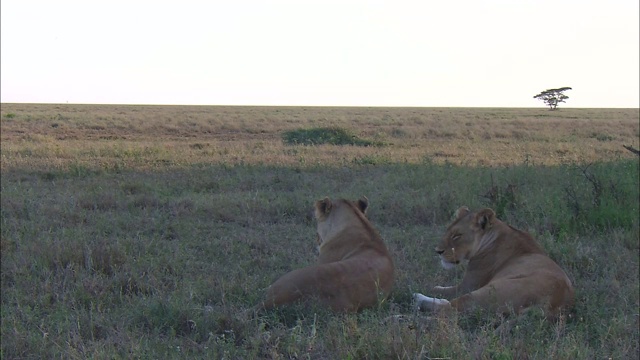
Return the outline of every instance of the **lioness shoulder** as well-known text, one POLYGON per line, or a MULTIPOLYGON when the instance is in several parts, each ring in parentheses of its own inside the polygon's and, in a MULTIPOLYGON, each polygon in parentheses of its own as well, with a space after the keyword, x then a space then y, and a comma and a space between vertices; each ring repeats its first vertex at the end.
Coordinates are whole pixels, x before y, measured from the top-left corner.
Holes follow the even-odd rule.
POLYGON ((494 310, 504 313, 513 311, 519 313, 532 306, 538 306, 543 308, 547 317, 553 319, 574 304, 574 291, 570 279, 557 263, 550 259, 530 234, 514 228, 499 220, 492 209, 483 209, 473 213, 465 206, 456 211, 456 217, 435 249, 440 258, 441 264, 446 269, 452 268, 464 261, 468 261, 467 269, 460 285, 444 287, 440 286, 433 287, 433 292, 452 300, 430 297, 417 293, 413 296, 419 308, 468 310, 477 307, 494 310))
POLYGON ((367 197, 355 201, 343 199, 332 200, 327 198, 315 202, 315 218, 317 222, 317 239, 319 247, 319 256, 316 264, 289 272, 278 279, 267 289, 265 300, 259 306, 262 310, 299 301, 315 300, 337 312, 351 312, 373 306, 390 294, 394 279, 394 267, 392 259, 383 240, 365 215, 369 203, 367 197))

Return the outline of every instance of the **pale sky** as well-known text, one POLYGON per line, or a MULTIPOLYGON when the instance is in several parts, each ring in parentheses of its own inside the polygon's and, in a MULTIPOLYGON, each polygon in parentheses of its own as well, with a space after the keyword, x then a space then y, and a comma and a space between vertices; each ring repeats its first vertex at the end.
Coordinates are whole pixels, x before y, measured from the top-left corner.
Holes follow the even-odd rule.
POLYGON ((1 0, 0 102, 226 105, 494 107, 544 107, 533 96, 546 89, 570 86, 566 107, 640 107, 639 0, 559 0, 355 1, 255 0, 203 1, 86 0, 80 1, 1 0))

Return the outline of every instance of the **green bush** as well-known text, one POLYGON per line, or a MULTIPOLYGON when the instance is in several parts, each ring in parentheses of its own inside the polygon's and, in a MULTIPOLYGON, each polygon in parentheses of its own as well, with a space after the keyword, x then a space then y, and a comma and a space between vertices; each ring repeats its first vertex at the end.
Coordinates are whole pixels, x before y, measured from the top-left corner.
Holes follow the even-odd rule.
POLYGON ((285 132, 283 135, 283 140, 285 144, 292 145, 318 145, 322 144, 341 145, 368 146, 380 146, 380 143, 368 140, 362 139, 344 129, 336 127, 331 127, 327 128, 317 128, 293 130, 285 132))

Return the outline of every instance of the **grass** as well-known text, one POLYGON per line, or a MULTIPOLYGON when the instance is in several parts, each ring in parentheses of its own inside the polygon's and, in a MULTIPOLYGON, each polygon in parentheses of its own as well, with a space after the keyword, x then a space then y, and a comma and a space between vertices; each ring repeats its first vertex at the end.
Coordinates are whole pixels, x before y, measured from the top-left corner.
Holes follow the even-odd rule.
POLYGON ((638 148, 638 109, 511 109, 286 108, 56 105, 2 104, 2 113, 16 116, 1 118, 1 202, 0 215, 2 358, 522 358, 637 358, 639 351, 639 165, 637 156, 621 147, 626 143, 638 148), (493 207, 503 220, 533 233, 554 260, 567 271, 577 290, 576 316, 564 323, 548 324, 534 311, 510 324, 485 314, 438 316, 412 313, 410 294, 414 291, 427 292, 434 285, 451 285, 460 279, 463 271, 444 272, 431 250, 458 206, 493 207), (315 226, 309 215, 313 201, 326 196, 356 198, 364 194, 371 200, 369 216, 385 239, 396 262, 396 285, 390 298, 378 307, 348 316, 299 305, 251 318, 242 314, 262 298, 265 288, 281 274, 315 261, 315 226), (357 138, 383 142, 386 146, 287 145, 281 140, 288 130, 340 128, 357 138))

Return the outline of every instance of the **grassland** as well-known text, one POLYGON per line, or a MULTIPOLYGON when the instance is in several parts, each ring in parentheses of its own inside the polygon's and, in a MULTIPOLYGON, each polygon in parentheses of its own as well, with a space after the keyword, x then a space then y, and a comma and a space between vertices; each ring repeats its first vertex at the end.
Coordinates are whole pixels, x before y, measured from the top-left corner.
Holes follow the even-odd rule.
POLYGON ((315 359, 540 358, 639 358, 639 158, 621 146, 640 147, 639 109, 547 109, 214 107, 2 104, 0 112, 1 199, 0 236, 1 266, 2 359, 78 358, 310 358, 315 359), (431 250, 455 209, 461 205, 494 207, 503 220, 533 233, 548 252, 568 273, 577 290, 576 315, 564 322, 548 325, 536 311, 502 327, 504 320, 483 314, 440 316, 412 312, 410 293, 459 281, 463 271, 445 272, 431 250), (385 239, 396 262, 397 278, 392 297, 375 309, 348 315, 334 315, 323 309, 296 306, 249 319, 242 314, 262 297, 265 288, 282 273, 314 262, 315 230, 309 212, 313 201, 324 196, 355 198, 365 194, 370 200, 369 216, 385 239), (376 146, 286 145, 286 132, 322 127, 340 128, 376 146), (407 315, 402 322, 392 316, 407 315))

